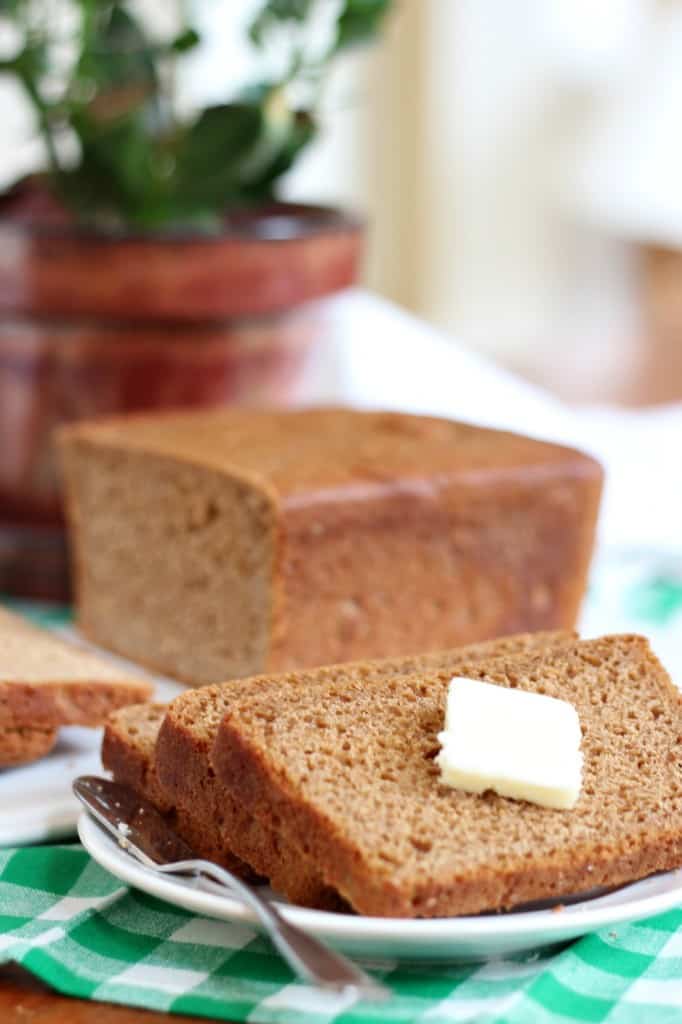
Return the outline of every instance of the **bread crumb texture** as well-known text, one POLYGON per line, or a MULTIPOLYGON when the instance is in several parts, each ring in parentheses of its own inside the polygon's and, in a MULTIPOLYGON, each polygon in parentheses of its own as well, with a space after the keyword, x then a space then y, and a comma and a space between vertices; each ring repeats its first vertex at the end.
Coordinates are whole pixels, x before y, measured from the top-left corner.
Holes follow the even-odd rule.
POLYGON ((584 768, 582 794, 573 811, 557 811, 488 794, 476 796, 442 786, 434 759, 444 716, 448 672, 365 681, 361 673, 294 686, 291 680, 272 681, 261 691, 232 702, 220 728, 213 755, 215 769, 228 790, 267 826, 316 864, 325 882, 339 891, 359 913, 406 916, 442 916, 472 913, 624 882, 682 864, 682 723, 679 694, 642 637, 615 636, 467 665, 465 674, 507 687, 517 687, 571 701, 579 712, 583 736, 584 768))

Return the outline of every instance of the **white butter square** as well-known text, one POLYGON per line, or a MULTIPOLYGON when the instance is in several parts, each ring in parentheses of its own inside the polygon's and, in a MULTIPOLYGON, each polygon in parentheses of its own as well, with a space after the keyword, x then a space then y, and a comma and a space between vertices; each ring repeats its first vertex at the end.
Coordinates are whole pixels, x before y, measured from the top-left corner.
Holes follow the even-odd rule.
POLYGON ((502 796, 536 803, 550 808, 569 809, 578 801, 582 780, 581 728, 576 708, 566 701, 539 694, 457 676, 450 683, 446 707, 445 728, 438 736, 442 748, 436 759, 441 769, 441 781, 450 786, 474 793, 492 790, 502 796))

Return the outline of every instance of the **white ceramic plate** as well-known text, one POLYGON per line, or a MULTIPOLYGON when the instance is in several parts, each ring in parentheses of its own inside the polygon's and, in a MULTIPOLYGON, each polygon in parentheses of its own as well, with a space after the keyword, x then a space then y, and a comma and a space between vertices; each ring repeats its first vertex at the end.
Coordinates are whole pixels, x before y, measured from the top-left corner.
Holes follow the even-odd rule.
MULTIPOLYGON (((654 876, 601 897, 557 909, 537 910, 494 915, 427 920, 411 920, 355 916, 316 911, 281 903, 280 907, 287 919, 349 954, 368 960, 451 961, 478 960, 528 951, 572 939, 593 931, 652 916, 682 904, 682 870, 654 876)), ((201 890, 198 882, 159 875, 140 865, 83 812, 77 824, 82 844, 99 864, 120 880, 161 899, 195 913, 222 920, 247 922, 259 927, 253 913, 236 899, 201 890)))
MULTIPOLYGON (((72 794, 72 781, 81 774, 102 774, 100 754, 102 730, 69 727, 60 729, 57 745, 49 755, 34 763, 23 767, 0 769, 0 847, 17 846, 76 836, 77 826, 81 806, 72 794)), ((155 700, 168 701, 185 689, 181 684, 151 676, 137 667, 86 644, 101 656, 127 667, 138 677, 142 674, 155 683, 155 700)), ((82 641, 73 631, 61 628, 60 633, 82 641)))

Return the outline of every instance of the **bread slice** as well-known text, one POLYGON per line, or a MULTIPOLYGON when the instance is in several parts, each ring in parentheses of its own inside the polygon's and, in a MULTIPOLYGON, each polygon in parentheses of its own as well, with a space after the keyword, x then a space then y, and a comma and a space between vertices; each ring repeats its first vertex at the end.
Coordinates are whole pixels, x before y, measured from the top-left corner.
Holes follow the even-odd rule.
POLYGON ((115 780, 129 786, 157 807, 198 855, 221 864, 241 877, 251 879, 256 877, 248 865, 232 854, 222 841, 215 821, 201 818, 191 810, 177 809, 160 784, 156 770, 155 747, 158 733, 168 705, 157 703, 144 703, 119 709, 111 714, 105 726, 101 755, 104 768, 111 772, 115 780))
POLYGON ((434 759, 444 715, 448 673, 403 676, 374 681, 370 688, 357 674, 321 679, 304 687, 283 679, 233 700, 220 727, 213 752, 214 770, 231 795, 320 869, 324 882, 336 888, 360 914, 429 917, 469 914, 621 883, 682 865, 682 699, 643 637, 612 636, 530 654, 470 664, 461 674, 570 700, 580 715, 585 763, 582 793, 574 810, 557 811, 488 794, 474 795, 442 786, 434 759))
POLYGON ((155 767, 155 743, 168 705, 161 703, 152 702, 127 706, 111 713, 105 725, 101 754, 103 767, 112 773, 116 780, 131 787, 151 802, 163 813, 171 812, 173 808, 172 802, 167 799, 159 783, 155 767))
POLYGON ((325 882, 314 859, 301 851, 300 842, 286 840, 275 821, 265 825, 252 815, 248 802, 242 799, 238 776, 226 787, 216 780, 210 764, 210 755, 221 720, 235 701, 269 688, 273 681, 286 692, 291 688, 303 691, 320 683, 332 686, 351 681, 371 694, 378 681, 408 673, 440 672, 445 680, 469 664, 503 655, 571 644, 574 634, 557 632, 520 635, 458 649, 413 657, 352 663, 278 676, 256 677, 184 693, 171 702, 159 733, 156 751, 158 777, 165 795, 185 815, 191 815, 218 831, 220 847, 231 850, 260 874, 270 879, 273 888, 295 903, 326 909, 339 909, 339 898, 334 885, 325 882))
POLYGON ((26 764, 39 759, 49 753, 53 748, 56 742, 58 734, 58 728, 36 728, 19 726, 0 729, 0 768, 13 767, 26 764))
POLYGON ((68 724, 95 726, 103 724, 109 712, 117 707, 142 701, 150 697, 152 688, 147 681, 136 679, 129 673, 90 653, 66 642, 55 635, 28 622, 0 607, 0 728, 31 727, 45 729, 68 724))

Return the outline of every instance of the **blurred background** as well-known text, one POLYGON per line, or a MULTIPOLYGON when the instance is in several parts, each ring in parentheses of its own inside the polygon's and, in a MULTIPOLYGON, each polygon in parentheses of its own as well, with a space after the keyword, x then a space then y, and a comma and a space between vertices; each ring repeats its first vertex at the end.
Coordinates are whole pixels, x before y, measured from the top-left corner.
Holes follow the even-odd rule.
POLYGON ((580 445, 603 460, 608 476, 601 531, 602 544, 645 560, 655 599, 682 622, 682 295, 682 0, 251 0, 11 0, 0 11, 0 187, 45 165, 49 150, 35 128, 53 122, 60 174, 11 194, 0 211, 0 591, 66 597, 68 565, 53 444, 56 425, 101 413, 239 401, 342 402, 451 416, 580 445), (354 211, 368 224, 364 239, 359 226, 334 210, 354 211), (273 198, 307 206, 272 207, 273 198), (42 91, 36 107, 31 82, 42 91))
MULTIPOLYGON (((374 45, 340 59, 324 98, 324 132, 284 181, 282 193, 289 198, 337 203, 366 214, 370 227, 361 281, 366 287, 572 401, 659 402, 682 398, 682 77, 682 5, 676 0, 514 0, 400 0, 374 45)), ((222 99, 252 75, 254 55, 244 45, 244 31, 259 4, 249 0, 192 3, 192 19, 201 29, 202 45, 183 65, 179 98, 188 106, 222 99)), ((25 101, 13 83, 2 82, 0 96, 0 164, 5 184, 36 160, 25 101)), ((139 0, 138 7, 162 25, 174 7, 160 0, 139 0)))

